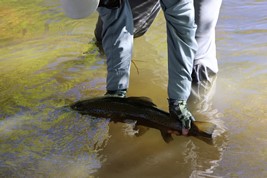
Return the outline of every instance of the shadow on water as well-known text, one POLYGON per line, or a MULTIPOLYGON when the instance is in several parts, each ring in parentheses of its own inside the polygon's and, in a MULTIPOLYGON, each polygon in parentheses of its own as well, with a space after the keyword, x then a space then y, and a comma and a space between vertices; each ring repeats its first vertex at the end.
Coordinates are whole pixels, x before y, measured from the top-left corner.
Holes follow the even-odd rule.
MULTIPOLYGON (((105 90, 105 77, 106 71, 105 60, 93 41, 93 32, 97 14, 93 14, 90 18, 77 21, 65 18, 59 6, 59 1, 46 0, 30 1, 17 1, 1 0, 0 5, 0 43, 0 173, 0 177, 140 177, 266 177, 266 105, 266 49, 266 19, 264 15, 266 5, 265 1, 242 2, 232 2, 224 1, 221 17, 219 21, 217 42, 220 71, 217 78, 207 87, 196 87, 193 91, 198 97, 190 97, 189 107, 198 120, 209 121, 218 125, 217 134, 211 146, 193 137, 175 136, 173 141, 168 144, 164 142, 158 130, 143 128, 146 132, 136 136, 136 131, 131 129, 134 123, 114 123, 107 119, 96 119, 89 116, 83 116, 62 107, 80 99, 102 95, 105 90)), ((138 70, 132 66, 129 96, 149 96, 162 110, 167 110, 167 59, 164 17, 160 14, 150 30, 144 37, 135 40, 134 60, 138 70)))

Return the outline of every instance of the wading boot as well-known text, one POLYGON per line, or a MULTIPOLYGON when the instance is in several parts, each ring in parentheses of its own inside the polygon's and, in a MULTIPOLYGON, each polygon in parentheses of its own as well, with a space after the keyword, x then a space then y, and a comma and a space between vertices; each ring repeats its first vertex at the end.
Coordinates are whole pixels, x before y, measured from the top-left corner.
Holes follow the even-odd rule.
POLYGON ((108 90, 105 95, 105 96, 110 97, 115 97, 126 98, 126 96, 127 90, 125 89, 121 90, 108 90))
POLYGON ((191 123, 195 120, 191 113, 190 112, 187 108, 187 106, 186 101, 182 100, 168 99, 169 103, 169 109, 170 117, 173 119, 179 120, 182 124, 183 127, 182 132, 183 135, 187 135, 191 127, 191 123))

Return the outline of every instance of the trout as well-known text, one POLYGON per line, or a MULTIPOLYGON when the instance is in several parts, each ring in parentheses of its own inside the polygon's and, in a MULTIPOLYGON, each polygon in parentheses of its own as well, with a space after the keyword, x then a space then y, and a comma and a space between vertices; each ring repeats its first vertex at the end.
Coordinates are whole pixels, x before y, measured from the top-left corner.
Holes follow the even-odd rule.
MULTIPOLYGON (((169 113, 160 109, 152 102, 150 98, 144 97, 128 97, 124 98, 104 96, 78 101, 70 106, 72 109, 78 112, 83 115, 88 115, 100 118, 108 118, 115 122, 124 122, 128 120, 136 121, 136 125, 140 125, 160 130, 163 138, 165 142, 169 142, 173 139, 170 133, 176 132, 181 133, 182 129, 182 125, 180 121, 171 118, 169 113)), ((193 121, 191 127, 189 131, 188 136, 202 137, 211 139, 216 126, 215 124, 209 122, 193 121)))

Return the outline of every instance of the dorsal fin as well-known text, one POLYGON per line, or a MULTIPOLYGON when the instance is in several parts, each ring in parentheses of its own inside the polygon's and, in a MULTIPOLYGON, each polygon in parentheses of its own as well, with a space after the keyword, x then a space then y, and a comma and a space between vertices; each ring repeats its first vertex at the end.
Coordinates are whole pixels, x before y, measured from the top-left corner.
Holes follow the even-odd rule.
POLYGON ((133 103, 140 106, 145 106, 156 107, 156 106, 152 101, 150 98, 146 97, 127 97, 127 101, 131 103, 133 103))

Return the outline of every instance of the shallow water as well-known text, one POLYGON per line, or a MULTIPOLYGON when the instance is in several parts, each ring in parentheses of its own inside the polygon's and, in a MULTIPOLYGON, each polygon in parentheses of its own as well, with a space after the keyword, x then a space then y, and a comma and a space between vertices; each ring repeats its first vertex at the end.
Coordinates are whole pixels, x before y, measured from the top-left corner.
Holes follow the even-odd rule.
MULTIPOLYGON (((102 95, 105 91, 105 77, 106 73, 105 58, 95 45, 93 32, 97 14, 82 20, 72 20, 65 17, 57 1, 48 0, 28 1, 19 1, 1 0, 0 5, 0 122, 0 177, 138 177, 267 177, 267 69, 266 52, 267 40, 267 20, 266 15, 267 1, 248 1, 236 2, 224 1, 222 7, 217 29, 217 51, 220 71, 211 88, 206 91, 201 103, 193 99, 190 105, 198 120, 208 120, 218 125, 217 135, 214 139, 213 144, 208 144, 196 138, 178 136, 174 136, 174 141, 168 144, 164 142, 158 130, 150 129, 136 137, 131 124, 111 123, 106 119, 94 119, 89 116, 82 116, 70 110, 64 106, 80 99, 102 95)), ((135 40, 134 56, 132 66, 129 96, 148 96, 162 109, 167 110, 167 72, 165 22, 161 13, 146 35, 135 40)))

